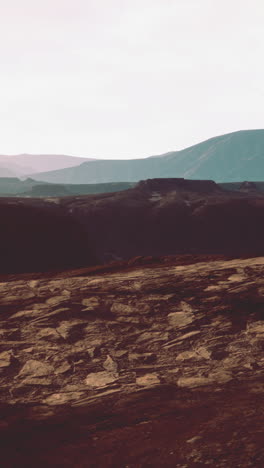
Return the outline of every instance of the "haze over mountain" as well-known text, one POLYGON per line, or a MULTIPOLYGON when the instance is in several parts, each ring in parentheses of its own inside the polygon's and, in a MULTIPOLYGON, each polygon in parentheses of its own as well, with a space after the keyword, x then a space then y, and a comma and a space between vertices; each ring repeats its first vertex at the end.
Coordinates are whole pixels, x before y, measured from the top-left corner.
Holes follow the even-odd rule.
POLYGON ((20 177, 33 172, 53 171, 54 170, 72 167, 80 164, 85 161, 90 161, 91 158, 76 157, 72 156, 52 154, 20 154, 18 155, 0 155, 0 177, 20 177))
POLYGON ((124 160, 103 160, 85 161, 81 165, 47 172, 30 174, 33 178, 44 181, 56 183, 75 183, 73 184, 116 182, 132 182, 150 178, 182 177, 190 179, 212 179, 219 182, 233 182, 245 180, 259 181, 264 179, 264 129, 246 130, 215 137, 180 151, 173 151, 159 156, 142 159, 124 160))

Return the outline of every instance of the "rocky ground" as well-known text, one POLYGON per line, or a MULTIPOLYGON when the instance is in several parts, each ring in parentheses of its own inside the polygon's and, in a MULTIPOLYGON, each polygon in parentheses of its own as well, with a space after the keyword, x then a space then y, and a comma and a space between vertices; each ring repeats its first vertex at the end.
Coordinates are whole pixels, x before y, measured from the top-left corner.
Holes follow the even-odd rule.
POLYGON ((117 271, 91 275, 82 271, 41 276, 0 278, 0 355, 1 409, 0 436, 1 464, 4 468, 19 467, 116 467, 129 468, 154 467, 264 467, 264 321, 264 258, 204 262, 185 265, 137 265, 117 271))

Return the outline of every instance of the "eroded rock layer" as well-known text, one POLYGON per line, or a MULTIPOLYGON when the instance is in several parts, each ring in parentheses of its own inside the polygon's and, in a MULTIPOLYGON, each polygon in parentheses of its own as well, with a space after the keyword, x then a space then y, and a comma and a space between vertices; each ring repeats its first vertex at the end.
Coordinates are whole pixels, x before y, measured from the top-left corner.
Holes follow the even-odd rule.
POLYGON ((41 279, 23 279, 0 283, 0 370, 2 419, 0 426, 4 466, 66 466, 135 467, 158 466, 199 467, 203 466, 232 467, 264 466, 263 436, 264 354, 264 278, 264 258, 242 260, 217 261, 187 265, 140 266, 117 272, 91 276, 81 272, 41 279))

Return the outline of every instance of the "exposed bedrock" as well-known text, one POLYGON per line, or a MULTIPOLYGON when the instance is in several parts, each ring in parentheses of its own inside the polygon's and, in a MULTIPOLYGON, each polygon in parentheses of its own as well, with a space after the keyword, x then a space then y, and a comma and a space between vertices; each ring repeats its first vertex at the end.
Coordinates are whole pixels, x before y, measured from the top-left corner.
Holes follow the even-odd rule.
POLYGON ((198 467, 260 467, 264 465, 263 439, 264 435, 263 399, 264 381, 264 325, 263 318, 264 296, 264 258, 220 261, 187 265, 139 267, 89 277, 83 272, 27 280, 22 278, 0 284, 0 365, 1 411, 0 436, 2 466, 135 467, 159 466, 198 467))

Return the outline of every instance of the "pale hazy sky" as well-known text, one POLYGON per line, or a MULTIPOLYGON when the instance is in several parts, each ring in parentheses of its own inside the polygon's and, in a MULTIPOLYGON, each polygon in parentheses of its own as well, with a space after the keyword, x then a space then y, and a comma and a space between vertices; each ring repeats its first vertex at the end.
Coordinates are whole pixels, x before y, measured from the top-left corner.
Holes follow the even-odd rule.
POLYGON ((183 148, 209 137, 241 129, 264 128, 264 0, 0 0, 0 154, 28 152, 35 153, 58 153, 107 158, 122 158, 146 156, 183 148))

